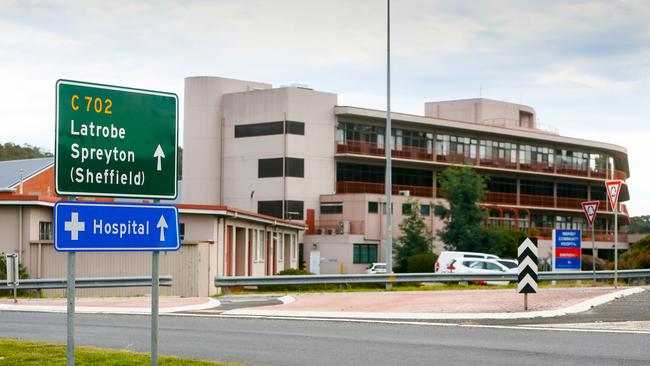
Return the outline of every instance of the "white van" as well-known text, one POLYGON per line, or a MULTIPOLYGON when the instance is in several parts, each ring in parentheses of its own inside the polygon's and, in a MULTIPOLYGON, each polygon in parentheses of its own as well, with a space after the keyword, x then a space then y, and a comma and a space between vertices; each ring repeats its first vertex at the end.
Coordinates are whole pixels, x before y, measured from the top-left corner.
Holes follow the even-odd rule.
POLYGON ((447 251, 443 251, 439 256, 436 262, 434 271, 436 272, 447 273, 447 266, 452 260, 460 258, 469 258, 492 259, 499 259, 499 257, 495 255, 483 253, 473 252, 447 251))

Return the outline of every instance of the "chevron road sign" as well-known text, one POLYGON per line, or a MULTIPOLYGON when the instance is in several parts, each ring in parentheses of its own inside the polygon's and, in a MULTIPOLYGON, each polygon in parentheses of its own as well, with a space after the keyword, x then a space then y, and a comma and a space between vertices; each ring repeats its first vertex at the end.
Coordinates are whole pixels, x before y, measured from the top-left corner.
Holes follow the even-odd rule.
POLYGON ((536 293, 538 288, 537 281, 538 263, 538 257, 537 238, 525 238, 518 248, 518 293, 528 294, 529 293, 536 293))

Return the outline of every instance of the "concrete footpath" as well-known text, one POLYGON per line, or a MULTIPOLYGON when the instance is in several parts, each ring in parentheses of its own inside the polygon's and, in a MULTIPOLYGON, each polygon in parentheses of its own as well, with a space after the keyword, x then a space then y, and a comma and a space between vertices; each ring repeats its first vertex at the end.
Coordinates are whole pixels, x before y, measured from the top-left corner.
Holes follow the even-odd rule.
MULTIPOLYGON (((306 318, 425 320, 484 319, 524 319, 559 316, 579 313, 620 298, 645 291, 642 287, 618 288, 602 288, 543 288, 536 294, 529 295, 529 312, 523 310, 523 295, 517 294, 514 289, 496 289, 474 290, 390 292, 318 293, 279 295, 237 295, 218 298, 188 298, 164 296, 160 298, 160 314, 177 314, 306 318)), ((96 298, 77 298, 76 303, 76 313, 125 314, 150 314, 150 296, 115 298, 106 297, 96 298)), ((20 299, 16 305, 11 299, 0 299, 0 311, 66 312, 66 298, 51 299, 20 299)))

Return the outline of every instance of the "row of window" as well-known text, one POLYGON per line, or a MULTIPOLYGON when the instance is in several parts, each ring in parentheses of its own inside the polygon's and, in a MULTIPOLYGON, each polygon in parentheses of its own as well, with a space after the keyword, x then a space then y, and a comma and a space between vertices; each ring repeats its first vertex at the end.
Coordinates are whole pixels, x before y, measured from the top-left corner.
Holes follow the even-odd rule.
POLYGON ((270 122, 250 124, 238 125, 235 126, 235 138, 239 138, 261 136, 286 134, 305 135, 305 122, 287 121, 278 121, 276 122, 270 122))
POLYGON ((283 169, 284 171, 284 176, 291 177, 304 177, 304 159, 298 158, 287 157, 285 158, 276 158, 258 159, 258 178, 281 177, 283 176, 283 169))
MULTIPOLYGON (((367 182, 372 183, 384 183, 385 179, 385 166, 366 165, 338 162, 337 165, 337 181, 367 182)), ((396 185, 404 185, 417 186, 432 187, 433 181, 433 173, 429 170, 414 169, 408 168, 392 167, 392 183, 396 185)))
MULTIPOLYGON (((553 196, 553 182, 520 179, 520 190, 521 194, 553 196)), ((508 193, 515 194, 517 191, 517 180, 513 178, 490 176, 487 181, 487 191, 492 192, 508 193)), ((557 196, 560 197, 587 199, 588 195, 588 185, 558 182, 557 185, 557 196)), ((600 186, 591 186, 591 199, 605 200, 606 191, 604 187, 600 186)))
POLYGON ((272 200, 270 201, 258 201, 258 213, 274 217, 293 220, 304 220, 304 201, 290 200, 272 200))
MULTIPOLYGON (((335 202, 331 203, 330 202, 326 203, 320 203, 320 214, 343 214, 343 202, 335 202)), ((375 214, 379 212, 379 202, 373 201, 368 201, 368 213, 373 213, 375 214)), ((430 216, 431 212, 431 206, 428 204, 419 204, 421 216, 430 216)), ((411 213, 411 204, 405 202, 402 206, 402 214, 407 215, 411 213)), ((382 203, 383 211, 384 215, 386 212, 386 204, 382 203)), ((392 207, 391 210, 392 213, 392 207)))
MULTIPOLYGON (((493 160, 500 160, 514 164, 518 161, 524 165, 533 165, 537 168, 552 167, 555 161, 563 167, 575 170, 589 170, 605 173, 608 163, 611 171, 613 167, 613 158, 599 153, 589 153, 582 151, 573 151, 565 149, 556 149, 546 146, 539 146, 492 140, 481 140, 464 136, 441 134, 436 134, 435 141, 436 155, 440 158, 459 156, 474 160, 478 154, 481 159, 486 161, 493 160)), ((383 148, 385 139, 385 128, 381 126, 369 125, 340 121, 337 127, 337 144, 344 144, 348 141, 358 141, 375 143, 378 149, 383 148)), ((433 154, 432 148, 434 139, 433 133, 403 129, 392 129, 391 135, 392 149, 400 152, 405 146, 426 149, 428 154, 433 154)))

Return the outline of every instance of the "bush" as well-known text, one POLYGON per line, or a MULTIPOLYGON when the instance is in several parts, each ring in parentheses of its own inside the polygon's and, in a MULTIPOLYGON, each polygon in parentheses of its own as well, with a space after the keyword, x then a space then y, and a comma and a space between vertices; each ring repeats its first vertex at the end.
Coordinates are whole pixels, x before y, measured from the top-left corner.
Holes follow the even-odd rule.
MULTIPOLYGON (((0 255, 0 281, 6 282, 7 277, 6 270, 6 258, 4 255, 0 255)), ((28 279, 29 277, 25 268, 21 262, 19 265, 19 279, 28 279)), ((17 293, 20 296, 33 296, 36 290, 18 290, 17 293)), ((0 296, 13 296, 13 290, 6 290, 4 291, 0 291, 0 296)))
POLYGON ((290 268, 291 269, 286 269, 279 272, 275 275, 281 275, 279 276, 286 275, 312 275, 314 274, 304 269, 290 268))
MULTIPOLYGON (((596 270, 608 270, 613 269, 613 263, 601 258, 596 258, 596 270)), ((582 255, 582 270, 592 270, 593 257, 589 255, 582 255)))
POLYGON ((435 263, 437 259, 437 255, 430 253, 421 253, 408 257, 407 262, 407 269, 409 273, 426 273, 433 272, 434 270, 435 263))
POLYGON ((619 269, 641 269, 650 268, 650 236, 646 236, 630 246, 630 248, 627 252, 622 254, 619 259, 619 269))

